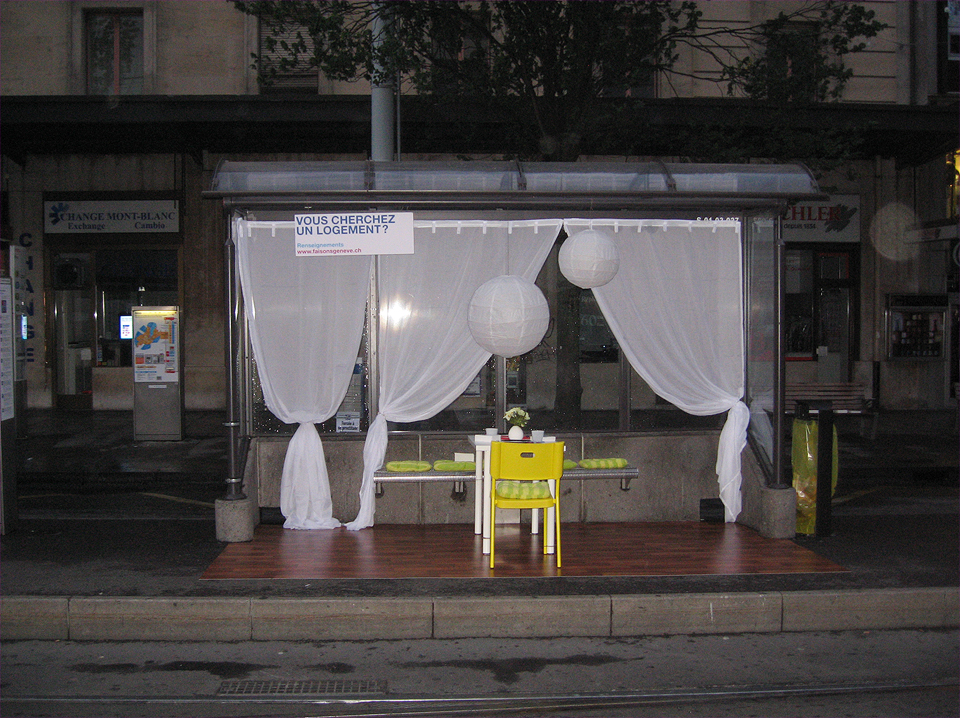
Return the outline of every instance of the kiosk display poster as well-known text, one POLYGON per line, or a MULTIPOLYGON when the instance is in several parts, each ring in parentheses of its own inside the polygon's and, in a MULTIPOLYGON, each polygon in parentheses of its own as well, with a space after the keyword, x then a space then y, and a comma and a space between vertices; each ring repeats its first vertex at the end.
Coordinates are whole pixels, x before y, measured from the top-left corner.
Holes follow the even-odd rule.
POLYGON ((132 338, 134 409, 134 432, 136 440, 181 440, 183 427, 183 397, 180 360, 180 313, 177 306, 162 307, 133 307, 132 312, 132 338))
POLYGON ((134 360, 134 382, 179 382, 178 341, 178 317, 176 312, 153 312, 139 311, 134 316, 133 356, 134 360))

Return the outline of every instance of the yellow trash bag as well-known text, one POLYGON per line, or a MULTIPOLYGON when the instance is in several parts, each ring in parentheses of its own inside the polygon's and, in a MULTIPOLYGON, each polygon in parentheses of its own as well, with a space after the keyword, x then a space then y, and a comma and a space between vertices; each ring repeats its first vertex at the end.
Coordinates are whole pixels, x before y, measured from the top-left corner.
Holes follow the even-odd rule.
MULTIPOLYGON (((793 421, 792 450, 793 485, 797 494, 797 534, 815 534, 817 494, 818 421, 797 419, 793 421)), ((838 477, 838 435, 835 425, 833 429, 834 434, 832 464, 831 498, 836 489, 838 477)))

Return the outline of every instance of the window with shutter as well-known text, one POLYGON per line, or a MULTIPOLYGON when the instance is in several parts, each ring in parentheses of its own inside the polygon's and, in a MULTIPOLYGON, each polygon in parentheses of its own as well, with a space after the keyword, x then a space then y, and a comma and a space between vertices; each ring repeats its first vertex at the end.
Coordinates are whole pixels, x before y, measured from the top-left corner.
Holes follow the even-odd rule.
POLYGON ((142 12, 98 10, 85 14, 85 40, 87 93, 94 95, 134 95, 143 93, 144 69, 144 25, 142 12))
POLYGON ((261 23, 259 33, 259 65, 261 92, 268 94, 277 93, 317 93, 319 85, 319 70, 310 64, 314 51, 314 42, 305 27, 286 26, 278 28, 261 23))

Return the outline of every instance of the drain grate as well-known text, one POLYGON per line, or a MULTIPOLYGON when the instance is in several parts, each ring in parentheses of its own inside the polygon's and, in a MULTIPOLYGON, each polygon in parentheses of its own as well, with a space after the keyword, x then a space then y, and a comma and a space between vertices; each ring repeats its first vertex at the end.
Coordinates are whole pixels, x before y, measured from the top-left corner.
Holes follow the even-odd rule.
POLYGON ((367 680, 239 680, 222 682, 217 694, 221 696, 308 696, 320 695, 324 696, 343 695, 380 694, 386 691, 386 682, 367 680))

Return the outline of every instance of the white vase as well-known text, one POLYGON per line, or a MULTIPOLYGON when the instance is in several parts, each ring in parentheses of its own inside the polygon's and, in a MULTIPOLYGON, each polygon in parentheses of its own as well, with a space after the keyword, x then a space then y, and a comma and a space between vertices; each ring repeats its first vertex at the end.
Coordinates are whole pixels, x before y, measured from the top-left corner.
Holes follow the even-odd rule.
POLYGON ((521 441, 524 437, 524 433, 522 427, 516 425, 512 425, 508 433, 509 440, 516 441, 521 441))

